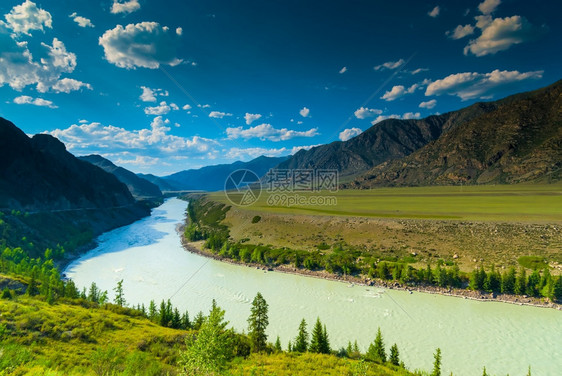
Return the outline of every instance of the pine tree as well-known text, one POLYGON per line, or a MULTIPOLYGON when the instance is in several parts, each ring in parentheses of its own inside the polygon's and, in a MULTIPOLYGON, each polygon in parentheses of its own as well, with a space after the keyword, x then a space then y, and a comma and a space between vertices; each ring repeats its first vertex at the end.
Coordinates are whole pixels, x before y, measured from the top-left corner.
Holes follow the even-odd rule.
POLYGON ((525 290, 527 295, 531 296, 536 297, 538 296, 540 280, 540 275, 537 269, 535 269, 528 279, 527 284, 526 290, 525 290))
POLYGON ((385 351, 383 338, 379 326, 376 337, 373 343, 370 345, 366 355, 368 359, 378 362, 382 363, 386 363, 386 355, 385 351))
POLYGON ((515 292, 516 274, 515 268, 513 266, 509 268, 509 270, 502 277, 502 279, 501 292, 505 294, 512 294, 515 292))
POLYGON ((486 371, 486 367, 483 367, 483 371, 482 376, 488 376, 488 375, 486 371))
POLYGON ((299 326, 299 330, 293 346, 293 350, 297 352, 302 352, 300 353, 306 352, 308 348, 308 344, 309 336, 307 331, 306 328, 307 325, 305 319, 302 319, 302 320, 299 326))
POLYGON ((323 340, 321 343, 320 352, 324 354, 329 354, 331 353, 331 349, 329 341, 329 338, 327 332, 325 324, 323 327, 323 340))
POLYGON ((269 323, 268 318, 268 305, 260 292, 258 292, 252 303, 251 314, 248 319, 249 329, 249 336, 252 342, 252 347, 255 352, 260 352, 266 350, 267 338, 266 329, 269 323))
POLYGON ((525 294, 527 283, 526 271, 524 267, 521 267, 516 280, 515 289, 514 288, 515 293, 521 295, 525 294))
POLYGON ((88 300, 90 300, 92 302, 99 303, 100 291, 95 283, 96 282, 92 282, 88 293, 88 300))
POLYGON ((320 349, 323 338, 323 330, 322 325, 319 318, 318 317, 312 332, 312 336, 309 348, 309 351, 315 353, 321 353, 320 349))
POLYGON ((191 324, 188 311, 186 310, 181 319, 181 329, 187 330, 192 328, 192 324, 191 324))
POLYGON ((430 376, 441 376, 441 352, 440 348, 437 348, 435 353, 434 356, 434 363, 433 370, 430 376))
POLYGON ((201 327, 205 319, 205 318, 202 312, 200 310, 197 315, 195 317, 193 323, 193 329, 195 330, 199 330, 201 327))
POLYGON ((562 276, 558 276, 555 283, 554 284, 553 288, 553 292, 552 294, 554 299, 560 302, 562 301, 562 276))
POLYGON ((175 329, 179 329, 181 326, 181 316, 177 307, 175 308, 174 308, 171 321, 171 327, 175 329))
POLYGON ((282 346, 280 341, 280 337, 278 336, 277 335, 276 341, 274 345, 274 348, 276 352, 282 352, 282 346))
POLYGON ((126 305, 126 302, 124 297, 123 286, 123 279, 119 281, 118 280, 117 285, 114 289, 115 293, 114 303, 122 307, 126 305))
POLYGON ((396 366, 399 366, 400 364, 399 356, 399 352, 398 348, 396 344, 394 344, 390 349, 390 357, 389 359, 390 363, 396 366))
POLYGON ((149 304, 148 314, 148 318, 152 321, 156 321, 158 314, 157 306, 156 305, 154 301, 155 300, 151 300, 149 304))

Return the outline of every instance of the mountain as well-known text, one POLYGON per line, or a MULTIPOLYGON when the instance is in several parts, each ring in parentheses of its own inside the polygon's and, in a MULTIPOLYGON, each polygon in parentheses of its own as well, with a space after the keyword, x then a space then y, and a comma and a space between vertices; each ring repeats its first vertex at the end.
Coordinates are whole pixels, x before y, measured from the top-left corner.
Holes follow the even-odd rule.
POLYGON ((445 133, 462 123, 480 115, 491 111, 495 108, 495 104, 479 103, 462 110, 434 116, 419 120, 409 120, 389 119, 379 122, 361 134, 347 141, 339 141, 305 150, 301 150, 279 165, 279 169, 337 169, 342 180, 348 180, 386 161, 400 159, 410 154, 438 138, 445 133))
POLYGON ((96 236, 113 228, 128 224, 151 213, 148 207, 137 203, 125 185, 113 175, 87 162, 79 160, 67 151, 63 143, 49 135, 41 134, 29 137, 12 123, 0 117, 0 231, 2 235, 0 246, 21 246, 34 257, 41 255, 47 247, 55 248, 61 246, 71 250, 89 243, 96 236))
POLYGON ((179 190, 178 188, 173 186, 162 178, 159 177, 152 174, 144 174, 140 173, 136 175, 150 182, 157 186, 162 192, 167 191, 174 191, 179 190))
POLYGON ((157 198, 162 197, 162 192, 158 186, 145 179, 138 176, 134 173, 122 167, 117 166, 107 159, 99 155, 89 155, 87 156, 78 157, 78 159, 88 162, 101 168, 107 172, 112 174, 117 177, 118 180, 125 184, 131 193, 136 199, 157 198))
POLYGON ((470 184, 508 184, 526 182, 552 182, 561 181, 562 175, 562 80, 545 88, 512 96, 485 105, 494 109, 466 120, 459 126, 453 128, 434 141, 410 155, 402 159, 382 163, 348 185, 349 187, 364 188, 384 185, 388 186, 470 184))
POLYGON ((269 157, 261 156, 248 162, 244 162, 238 161, 231 164, 226 164, 211 166, 179 172, 162 178, 169 184, 181 190, 196 190, 215 191, 224 189, 225 182, 230 173, 240 169, 247 169, 252 171, 259 177, 265 175, 270 169, 275 167, 287 159, 287 157, 269 157))

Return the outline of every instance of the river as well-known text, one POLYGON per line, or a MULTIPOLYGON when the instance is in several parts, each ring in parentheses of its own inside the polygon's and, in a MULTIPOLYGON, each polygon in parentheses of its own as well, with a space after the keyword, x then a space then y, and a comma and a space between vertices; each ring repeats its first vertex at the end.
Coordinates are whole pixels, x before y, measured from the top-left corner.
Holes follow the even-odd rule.
POLYGON ((269 304, 269 340, 273 342, 278 334, 284 347, 296 336, 301 318, 306 318, 310 332, 317 317, 326 325, 332 347, 338 348, 356 339, 362 352, 366 351, 380 326, 387 349, 397 342, 401 357, 409 369, 431 370, 435 348, 440 347, 442 351, 444 375, 481 375, 483 366, 493 375, 524 375, 530 365, 533 375, 559 375, 562 371, 562 311, 494 302, 485 302, 416 292, 412 294, 402 291, 360 286, 303 276, 264 271, 205 258, 183 250, 176 228, 184 219, 187 202, 170 198, 149 217, 99 236, 97 247, 69 265, 64 273, 81 289, 94 282, 112 298, 117 281, 123 279, 126 302, 134 304, 171 298, 173 304, 182 310, 188 310, 192 319, 198 311, 208 312, 213 297, 226 312, 226 319, 239 331, 246 330, 252 299, 259 290, 269 304))

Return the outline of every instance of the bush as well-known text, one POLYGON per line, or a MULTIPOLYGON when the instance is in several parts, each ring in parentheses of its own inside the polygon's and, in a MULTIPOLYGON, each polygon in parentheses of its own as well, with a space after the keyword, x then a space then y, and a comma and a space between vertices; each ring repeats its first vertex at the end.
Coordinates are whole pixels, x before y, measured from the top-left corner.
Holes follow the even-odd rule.
POLYGON ((254 224, 260 222, 261 218, 262 217, 257 215, 253 217, 251 223, 254 224))

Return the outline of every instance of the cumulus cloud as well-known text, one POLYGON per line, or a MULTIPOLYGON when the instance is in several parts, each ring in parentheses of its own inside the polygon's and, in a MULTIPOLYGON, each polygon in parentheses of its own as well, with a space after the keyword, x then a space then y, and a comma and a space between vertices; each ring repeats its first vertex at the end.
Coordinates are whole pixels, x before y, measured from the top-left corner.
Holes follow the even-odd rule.
POLYGON ((497 7, 501 2, 501 0, 484 0, 483 2, 478 5, 478 9, 484 14, 489 14, 493 12, 494 12, 497 7))
POLYGON ((433 18, 436 18, 440 13, 440 8, 439 6, 435 6, 432 10, 428 12, 428 15, 433 18))
POLYGON ((307 107, 303 107, 299 112, 299 114, 303 117, 308 117, 310 113, 310 111, 307 107))
POLYGON ((361 107, 355 111, 354 114, 357 119, 364 119, 377 116, 378 115, 382 114, 382 110, 376 109, 370 109, 365 107, 361 107))
POLYGON ((60 93, 60 92, 67 93, 80 90, 81 88, 85 88, 92 91, 92 86, 87 83, 73 79, 67 78, 63 78, 55 83, 52 87, 53 91, 60 93))
POLYGON ((474 33, 475 27, 469 24, 465 25, 458 25, 453 31, 449 31, 445 34, 450 38, 455 40, 463 38, 474 33))
POLYGON ((74 124, 65 129, 58 129, 48 132, 63 142, 69 150, 76 154, 102 154, 113 153, 113 155, 127 155, 133 159, 137 156, 147 156, 155 158, 164 157, 169 158, 175 156, 202 157, 213 151, 218 144, 216 141, 196 136, 189 138, 180 137, 170 134, 169 121, 158 116, 151 122, 150 127, 137 130, 129 130, 111 125, 105 126, 98 122, 74 124))
POLYGON ((6 22, 0 21, 0 24, 10 29, 17 34, 22 34, 31 35, 29 31, 38 30, 44 31, 44 27, 52 28, 52 17, 50 13, 42 9, 38 8, 36 4, 29 0, 27 0, 20 5, 14 6, 9 13, 5 15, 6 22))
POLYGON ((78 16, 76 12, 75 12, 68 16, 71 18, 81 27, 86 28, 86 27, 90 27, 92 28, 96 26, 91 22, 91 20, 90 19, 80 16, 78 16))
POLYGON ((432 109, 436 106, 437 102, 435 99, 432 99, 432 100, 421 102, 419 105, 420 108, 432 109))
POLYGON ((111 13, 116 14, 122 13, 126 13, 126 14, 134 12, 140 9, 140 5, 138 1, 139 0, 124 0, 126 1, 118 0, 114 0, 113 4, 111 8, 111 13))
POLYGON ((35 98, 28 96, 21 96, 14 98, 13 102, 20 105, 27 104, 35 105, 36 106, 53 108, 59 108, 55 105, 54 105, 52 101, 47 100, 40 98, 35 98))
POLYGON ((260 114, 256 114, 246 113, 244 117, 245 121, 247 125, 251 125, 252 123, 253 122, 261 118, 263 116, 260 114))
POLYGON ((421 115, 418 111, 417 113, 408 112, 401 115, 394 114, 388 115, 383 115, 379 116, 374 120, 373 120, 371 124, 374 125, 384 120, 389 119, 400 119, 405 120, 418 119, 422 116, 421 115))
POLYGON ((414 93, 419 87, 419 84, 414 84, 408 88, 406 88, 402 85, 398 85, 394 86, 393 87, 390 91, 386 91, 384 95, 380 98, 388 101, 392 101, 405 95, 414 93))
POLYGON ((211 111, 208 116, 211 118, 217 118, 221 119, 225 117, 229 117, 233 115, 231 113, 227 113, 218 111, 211 111))
POLYGON ((156 102, 157 100, 157 96, 168 97, 169 95, 168 91, 166 91, 162 89, 146 87, 147 86, 141 86, 142 93, 139 97, 140 100, 144 102, 156 102))
POLYGON ((386 62, 380 65, 375 66, 374 69, 378 71, 381 70, 389 69, 391 70, 396 69, 405 64, 405 60, 403 59, 399 59, 398 61, 394 62, 392 61, 386 62))
POLYGON ((510 48, 511 46, 532 40, 539 34, 539 30, 532 25, 523 17, 517 15, 510 17, 492 19, 490 15, 476 16, 477 22, 475 26, 481 30, 481 34, 478 38, 471 40, 464 50, 464 55, 472 54, 479 57, 499 52, 510 48))
POLYGON ((436 96, 447 94, 457 96, 463 100, 493 96, 494 91, 522 81, 542 78, 543 71, 534 71, 521 73, 518 71, 501 71, 497 69, 489 73, 483 73, 469 72, 453 74, 428 84, 425 94, 427 96, 437 95, 436 96))
POLYGON ((339 139, 342 141, 346 141, 362 133, 363 131, 359 128, 348 128, 350 129, 346 129, 339 133, 339 139))
POLYGON ((144 110, 145 114, 158 116, 167 114, 172 110, 171 105, 168 105, 166 101, 162 101, 158 106, 150 107, 146 107, 144 110))
POLYGON ((227 128, 226 131, 228 139, 238 139, 240 138, 245 139, 258 138, 262 140, 277 141, 284 141, 298 137, 313 137, 319 134, 317 128, 313 128, 307 131, 296 131, 285 128, 279 129, 274 128, 271 124, 264 123, 257 126, 246 129, 243 129, 243 127, 227 128))
POLYGON ((155 22, 142 22, 137 24, 130 24, 125 27, 121 25, 117 25, 114 29, 108 30, 99 38, 99 44, 103 46, 106 60, 111 63, 119 67, 129 69, 134 69, 138 67, 142 67, 152 69, 156 69, 163 65, 176 66, 183 61, 176 57, 176 49, 178 41, 178 35, 170 30, 167 26, 162 26, 155 22))
POLYGON ((292 148, 288 148, 284 147, 280 148, 262 148, 258 147, 248 148, 239 148, 235 147, 225 151, 227 159, 238 160, 242 160, 253 159, 263 155, 270 157, 276 157, 284 155, 292 155, 301 150, 308 150, 314 147, 320 145, 308 145, 306 146, 296 146, 292 148))
POLYGON ((348 68, 347 70, 347 66, 346 68, 345 66, 341 68, 339 72, 339 74, 343 74, 347 72, 348 68))

